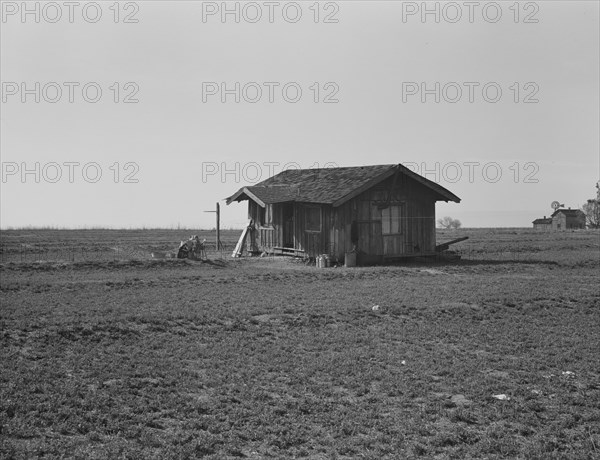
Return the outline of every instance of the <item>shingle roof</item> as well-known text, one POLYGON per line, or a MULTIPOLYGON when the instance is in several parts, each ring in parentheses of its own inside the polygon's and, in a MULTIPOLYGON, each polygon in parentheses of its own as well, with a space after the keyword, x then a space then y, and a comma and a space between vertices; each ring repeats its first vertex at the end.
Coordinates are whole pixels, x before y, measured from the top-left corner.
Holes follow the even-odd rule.
POLYGON ((552 214, 552 218, 553 217, 559 213, 563 213, 565 216, 570 217, 578 217, 585 213, 578 209, 558 209, 552 214))
POLYGON ((435 192, 439 201, 450 201, 461 202, 459 198, 443 187, 415 173, 401 165, 377 165, 373 166, 351 167, 297 170, 286 170, 253 186, 244 187, 227 199, 227 204, 236 201, 240 201, 250 198, 262 205, 292 201, 312 203, 339 205, 350 199, 358 194, 391 176, 397 171, 418 181, 435 192))
POLYGON ((552 222, 552 218, 539 218, 535 220, 534 219, 533 224, 551 224, 552 222))

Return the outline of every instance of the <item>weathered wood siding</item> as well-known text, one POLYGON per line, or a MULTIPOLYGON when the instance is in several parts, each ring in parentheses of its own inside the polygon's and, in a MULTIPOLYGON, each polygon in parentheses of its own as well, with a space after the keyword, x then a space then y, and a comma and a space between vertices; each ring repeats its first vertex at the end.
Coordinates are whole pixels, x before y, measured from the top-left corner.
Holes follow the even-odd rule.
POLYGON ((336 249, 334 255, 341 259, 354 248, 351 238, 352 221, 356 221, 358 237, 357 248, 361 251, 377 258, 433 253, 435 249, 435 198, 428 188, 413 180, 408 180, 401 176, 397 181, 390 197, 393 178, 389 178, 371 189, 364 192, 335 210, 331 232, 332 246, 336 249), (383 235, 382 210, 377 206, 388 202, 392 206, 398 207, 400 211, 400 230, 383 235))
POLYGON ((259 252, 268 251, 272 248, 280 245, 282 237, 281 214, 278 205, 267 205, 266 209, 262 207, 252 200, 249 200, 248 209, 248 218, 253 221, 253 226, 247 241, 247 247, 249 252, 259 252))
POLYGON ((294 242, 295 248, 302 250, 311 257, 315 257, 322 254, 331 254, 330 232, 333 208, 329 205, 319 205, 303 203, 295 203, 294 228, 294 242), (320 225, 318 230, 311 230, 307 228, 307 214, 310 209, 318 209, 320 213, 320 225))
POLYGON ((552 225, 552 229, 555 231, 562 231, 566 230, 567 226, 567 219, 565 215, 561 213, 560 213, 553 217, 552 225))
POLYGON ((270 251, 273 247, 284 247, 284 206, 291 206, 293 211, 293 247, 313 257, 323 254, 329 254, 343 260, 346 253, 351 251, 355 244, 351 237, 353 224, 358 239, 356 243, 358 249, 372 260, 409 255, 430 254, 435 252, 435 197, 429 188, 411 179, 400 176, 396 181, 390 197, 390 190, 394 181, 391 177, 335 209, 330 205, 321 205, 308 203, 270 204, 264 211, 257 203, 249 200, 249 217, 254 223, 254 228, 249 237, 248 249, 254 251, 270 251), (377 205, 388 204, 396 209, 387 213, 399 218, 399 227, 391 232, 389 223, 382 222, 383 212, 377 205), (320 213, 320 225, 318 229, 307 228, 307 216, 311 209, 318 209, 320 213))

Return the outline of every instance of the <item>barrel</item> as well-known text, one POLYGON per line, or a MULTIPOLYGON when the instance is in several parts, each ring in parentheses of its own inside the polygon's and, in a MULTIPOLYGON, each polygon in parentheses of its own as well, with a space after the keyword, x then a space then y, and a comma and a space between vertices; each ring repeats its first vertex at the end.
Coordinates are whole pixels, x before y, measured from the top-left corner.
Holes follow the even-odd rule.
POLYGON ((348 267, 356 267, 357 260, 356 257, 356 252, 347 252, 345 255, 345 266, 348 267))

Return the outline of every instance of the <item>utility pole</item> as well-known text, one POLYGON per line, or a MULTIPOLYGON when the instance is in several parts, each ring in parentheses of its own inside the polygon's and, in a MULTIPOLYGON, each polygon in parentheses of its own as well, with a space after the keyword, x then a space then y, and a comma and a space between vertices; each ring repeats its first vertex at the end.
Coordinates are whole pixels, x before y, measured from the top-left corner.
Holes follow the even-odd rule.
POLYGON ((216 210, 214 211, 205 211, 203 212, 210 213, 215 213, 216 215, 216 238, 215 243, 216 251, 223 249, 223 245, 220 239, 220 206, 218 202, 216 204, 216 210))

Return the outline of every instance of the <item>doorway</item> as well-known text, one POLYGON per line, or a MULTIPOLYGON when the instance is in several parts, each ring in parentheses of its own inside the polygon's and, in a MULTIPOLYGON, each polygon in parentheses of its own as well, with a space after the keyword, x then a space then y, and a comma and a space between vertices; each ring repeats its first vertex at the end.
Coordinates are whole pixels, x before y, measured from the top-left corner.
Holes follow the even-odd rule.
POLYGON ((287 203, 283 205, 282 209, 283 225, 283 247, 288 248, 294 248, 294 207, 293 203, 287 203))

